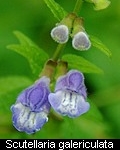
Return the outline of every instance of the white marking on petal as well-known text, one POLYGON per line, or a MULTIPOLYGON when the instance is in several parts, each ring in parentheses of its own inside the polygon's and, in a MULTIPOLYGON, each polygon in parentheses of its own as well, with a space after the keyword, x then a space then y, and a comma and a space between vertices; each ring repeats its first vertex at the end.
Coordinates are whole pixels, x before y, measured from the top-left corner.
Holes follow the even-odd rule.
POLYGON ((32 112, 30 112, 28 116, 28 120, 25 122, 24 127, 29 128, 27 129, 31 129, 35 127, 36 123, 36 113, 32 112))
POLYGON ((70 107, 69 113, 70 112, 72 114, 76 114, 76 111, 77 107, 76 109, 77 97, 78 97, 77 94, 73 93, 71 93, 70 107))
POLYGON ((79 112, 82 112, 80 111, 84 110, 84 103, 86 103, 83 97, 80 95, 76 93, 68 91, 62 91, 61 98, 61 103, 57 109, 58 111, 59 112, 64 115, 69 115, 67 116, 73 117, 78 116, 79 112), (78 107, 79 104, 83 104, 82 105, 78 107))
POLYGON ((20 114, 19 114, 17 123, 18 123, 20 127, 24 127, 23 126, 25 127, 25 125, 29 117, 30 113, 30 109, 27 107, 21 104, 22 105, 22 109, 20 110, 20 114))
POLYGON ((23 109, 24 105, 23 105, 19 102, 20 103, 16 103, 14 106, 14 108, 21 109, 19 110, 23 109))
POLYGON ((40 112, 31 112, 30 108, 25 106, 20 103, 18 103, 14 105, 15 110, 16 109, 14 113, 15 114, 19 113, 18 114, 17 116, 17 120, 18 121, 14 122, 15 127, 20 131, 24 131, 28 133, 32 133, 41 129, 41 128, 44 124, 44 123, 48 121, 48 116, 47 118, 48 113, 46 112, 44 112, 44 110, 40 112))

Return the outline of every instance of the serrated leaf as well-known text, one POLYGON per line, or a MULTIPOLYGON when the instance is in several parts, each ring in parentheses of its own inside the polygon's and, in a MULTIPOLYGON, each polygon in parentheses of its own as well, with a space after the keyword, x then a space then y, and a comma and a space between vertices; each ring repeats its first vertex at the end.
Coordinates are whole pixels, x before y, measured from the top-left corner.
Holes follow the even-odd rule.
POLYGON ((58 3, 53 0, 44 0, 44 1, 47 5, 55 17, 56 19, 60 21, 61 20, 65 17, 67 13, 58 3))
POLYGON ((97 37, 90 35, 90 39, 93 46, 100 50, 104 53, 109 57, 111 57, 112 54, 110 50, 100 41, 97 37))
POLYGON ((32 74, 33 72, 34 76, 38 76, 40 72, 41 71, 44 64, 47 60, 49 58, 47 54, 26 36, 20 32, 18 31, 14 32, 14 33, 17 37, 20 42, 20 45, 16 44, 8 45, 7 48, 13 50, 23 56, 27 59, 32 70, 32 74))
POLYGON ((95 65, 90 62, 82 57, 81 56, 77 56, 72 54, 67 54, 63 56, 62 59, 63 60, 67 62, 68 62, 68 67, 71 69, 76 69, 83 72, 84 73, 103 73, 103 71, 95 65))

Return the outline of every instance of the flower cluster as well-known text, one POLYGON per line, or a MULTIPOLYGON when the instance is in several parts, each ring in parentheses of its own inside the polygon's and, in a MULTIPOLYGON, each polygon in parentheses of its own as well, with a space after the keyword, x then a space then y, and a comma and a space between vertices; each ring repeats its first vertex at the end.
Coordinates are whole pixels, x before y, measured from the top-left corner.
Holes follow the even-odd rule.
MULTIPOLYGON (((51 78, 52 74, 54 74, 54 69, 58 65, 58 61, 56 61, 48 60, 41 74, 41 78, 34 83, 34 84, 27 88, 23 91, 18 96, 15 104, 11 106, 11 110, 13 115, 12 118, 14 127, 19 131, 24 132, 31 134, 41 129, 46 122, 48 121, 48 117, 50 110, 51 106, 54 110, 54 111, 60 115, 65 116, 69 116, 67 117, 74 118, 80 116, 80 115, 85 113, 89 110, 90 106, 88 102, 86 101, 87 99, 87 93, 86 88, 84 82, 84 78, 83 73, 77 70, 72 69, 72 70, 66 72, 67 68, 62 62, 62 69, 64 70, 60 70, 60 74, 58 73, 59 77, 55 80, 55 84, 54 93, 50 88, 50 84, 52 83, 51 78)), ((63 44, 67 42, 70 35, 72 38, 72 45, 74 49, 79 50, 87 50, 90 48, 91 44, 88 36, 83 27, 83 19, 75 16, 74 14, 70 14, 67 18, 63 19, 62 22, 52 29, 51 33, 51 37, 57 42, 61 44, 63 44)))
POLYGON ((84 113, 88 111, 90 106, 88 102, 86 100, 87 96, 86 89, 84 82, 84 77, 82 73, 76 70, 71 70, 66 74, 62 76, 61 76, 57 79, 55 88, 54 93, 51 92, 49 88, 50 84, 50 79, 44 76, 39 79, 36 83, 21 92, 17 99, 16 104, 12 105, 11 110, 13 114, 12 118, 14 127, 19 131, 25 132, 29 134, 33 133, 41 129, 44 124, 48 121, 48 115, 51 107, 58 113, 64 116, 67 115, 67 116, 72 118, 77 117, 84 113))

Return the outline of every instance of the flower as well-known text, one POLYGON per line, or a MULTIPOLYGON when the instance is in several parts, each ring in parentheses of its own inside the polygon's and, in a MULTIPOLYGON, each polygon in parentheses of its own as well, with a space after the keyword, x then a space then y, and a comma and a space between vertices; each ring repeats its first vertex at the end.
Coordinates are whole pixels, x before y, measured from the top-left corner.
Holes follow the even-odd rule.
POLYGON ((78 32, 78 33, 74 35, 72 42, 72 45, 74 49, 79 50, 88 50, 90 48, 91 44, 91 43, 86 33, 84 32, 78 32))
POLYGON ((58 43, 62 44, 67 42, 69 38, 69 30, 67 26, 65 25, 57 25, 59 26, 54 27, 51 32, 51 37, 58 43))
POLYGON ((48 121, 48 117, 47 116, 49 112, 50 108, 50 104, 48 100, 48 95, 50 92, 49 88, 48 88, 50 81, 50 79, 46 77, 42 77, 33 85, 29 87, 20 93, 15 104, 11 106, 11 110, 13 114, 12 118, 14 127, 19 131, 25 132, 29 134, 33 133, 41 129, 44 124, 48 121))
POLYGON ((55 92, 56 93, 50 93, 48 97, 50 103, 54 110, 60 114, 64 115, 62 116, 66 116, 66 115, 72 118, 77 117, 84 113, 88 111, 90 106, 88 102, 86 102, 87 95, 86 90, 86 88, 84 84, 84 78, 82 73, 76 70, 70 70, 66 75, 59 77, 56 83, 55 92))

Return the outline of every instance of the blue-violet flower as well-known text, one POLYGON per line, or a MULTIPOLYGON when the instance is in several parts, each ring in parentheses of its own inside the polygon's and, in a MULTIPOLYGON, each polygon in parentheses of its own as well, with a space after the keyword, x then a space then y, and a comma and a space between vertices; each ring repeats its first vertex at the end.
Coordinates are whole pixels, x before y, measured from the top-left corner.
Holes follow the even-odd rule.
POLYGON ((50 103, 54 110, 60 114, 64 115, 62 116, 66 116, 66 115, 72 118, 77 117, 84 113, 88 111, 90 106, 88 102, 86 102, 87 95, 86 90, 86 88, 84 82, 84 77, 82 73, 76 70, 72 70, 67 73, 67 74, 62 76, 58 78, 57 83, 56 81, 55 93, 50 93, 48 97, 50 103))
POLYGON ((17 99, 16 103, 13 106, 12 104, 11 110, 13 114, 12 118, 14 127, 19 131, 23 131, 29 134, 33 133, 41 129, 44 124, 48 121, 48 117, 47 116, 49 112, 50 108, 50 104, 48 100, 48 96, 50 92, 49 87, 50 79, 44 76, 37 81, 36 80, 35 84, 34 84, 23 91, 21 92, 17 99))

